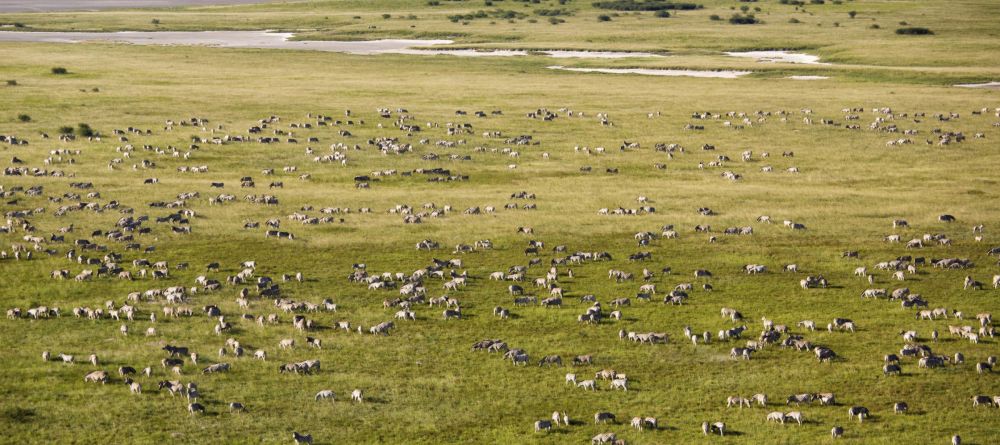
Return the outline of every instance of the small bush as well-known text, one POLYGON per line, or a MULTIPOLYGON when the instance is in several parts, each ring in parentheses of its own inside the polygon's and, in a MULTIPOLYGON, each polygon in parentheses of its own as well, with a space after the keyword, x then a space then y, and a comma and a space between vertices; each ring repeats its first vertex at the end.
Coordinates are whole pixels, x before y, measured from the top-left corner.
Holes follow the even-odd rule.
POLYGON ((71 126, 61 126, 58 130, 59 133, 63 135, 68 135, 73 134, 74 130, 75 129, 71 126))
POLYGON ((3 417, 14 423, 28 423, 32 421, 36 413, 33 409, 28 409, 18 407, 14 408, 9 408, 4 410, 3 417))
POLYGON ((609 15, 605 15, 603 14, 598 16, 598 21, 602 22, 606 22, 611 21, 611 17, 609 15))
POLYGON ((857 12, 852 10, 848 12, 849 17, 853 19, 854 18, 856 17, 857 13, 857 12))
POLYGON ((720 21, 721 19, 722 18, 718 15, 712 14, 714 15, 710 15, 709 19, 712 21, 720 21))
POLYGON ((928 28, 918 27, 908 27, 904 28, 898 28, 894 33, 901 35, 932 35, 935 33, 928 28))
POLYGON ((793 18, 789 19, 788 23, 797 24, 802 22, 796 18, 793 18))
POLYGON ((548 20, 550 24, 557 25, 563 23, 565 23, 565 21, 566 20, 555 17, 550 17, 548 20))
POLYGON ((68 70, 66 68, 62 67, 53 67, 51 70, 52 74, 59 75, 68 74, 68 70))
POLYGON ((389 19, 391 18, 391 14, 385 13, 380 16, 384 19, 389 19))
POLYGON ((700 4, 681 2, 683 3, 677 3, 661 0, 649 0, 645 1, 631 0, 616 0, 612 1, 600 1, 592 3, 593 7, 601 9, 608 9, 622 11, 645 11, 668 10, 690 10, 701 9, 704 7, 700 4))
POLYGON ((151 20, 151 23, 154 25, 158 25, 160 24, 160 20, 156 18, 155 18, 151 20))
POLYGON ((428 7, 429 6, 439 6, 440 4, 441 3, 437 0, 431 0, 427 2, 428 7))
POLYGON ((7 86, 17 86, 18 84, 16 80, 7 80, 6 83, 7 86))
POLYGON ((810 0, 810 3, 816 5, 821 5, 825 3, 825 0, 810 0))
POLYGON ((84 123, 79 123, 76 130, 77 135, 81 137, 88 137, 95 136, 96 133, 88 124, 84 123))
POLYGON ((880 25, 877 24, 877 23, 869 26, 870 29, 880 29, 880 25))
POLYGON ((735 14, 729 18, 729 23, 732 24, 740 25, 755 24, 759 22, 752 14, 744 15, 739 14, 735 14))
POLYGON ((16 28, 23 28, 26 26, 22 23, 16 22, 12 25, 16 28))
POLYGON ((741 5, 740 8, 741 11, 745 13, 749 11, 750 7, 747 5, 741 5))
POLYGON ((654 13, 655 18, 656 17, 663 18, 668 18, 670 17, 670 13, 668 11, 664 10, 659 10, 654 13))
POLYGON ((933 35, 934 33, 929 29, 921 27, 910 27, 906 28, 899 28, 894 32, 899 35, 933 35))
POLYGON ((17 119, 21 122, 30 122, 32 119, 30 115, 21 113, 17 117, 17 119))

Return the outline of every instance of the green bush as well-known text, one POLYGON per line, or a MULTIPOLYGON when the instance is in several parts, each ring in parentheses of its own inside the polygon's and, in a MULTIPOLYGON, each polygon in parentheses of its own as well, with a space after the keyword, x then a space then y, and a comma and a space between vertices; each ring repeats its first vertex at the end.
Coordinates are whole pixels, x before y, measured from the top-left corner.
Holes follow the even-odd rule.
POLYGON ((713 21, 720 21, 722 20, 720 16, 715 14, 709 16, 709 19, 713 21))
POLYGON ((655 18, 656 17, 663 18, 668 18, 670 17, 670 13, 668 11, 664 10, 659 10, 654 13, 655 18))
POLYGON ((852 10, 848 12, 849 17, 853 19, 854 18, 856 17, 857 13, 857 12, 852 10))
POLYGON ((732 24, 740 25, 755 24, 760 22, 751 14, 745 15, 735 14, 729 18, 729 23, 732 24))
POLYGON ((88 137, 95 136, 96 133, 88 124, 84 123, 79 123, 76 129, 76 134, 81 137, 88 137))
POLYGON ((17 119, 21 122, 30 122, 32 119, 30 115, 26 114, 18 114, 17 119))
POLYGON ((58 130, 59 133, 63 135, 68 135, 73 134, 74 130, 75 129, 71 126, 61 126, 58 130))
POLYGON ((789 19, 788 23, 797 24, 802 22, 796 18, 793 18, 789 19))
POLYGON ((649 0, 645 1, 631 0, 616 0, 612 1, 600 1, 592 3, 593 7, 601 9, 608 9, 622 11, 645 11, 668 10, 689 10, 702 9, 703 5, 692 3, 677 3, 661 0, 649 0))
POLYGON ((384 19, 389 19, 391 18, 391 14, 385 13, 380 16, 384 19))
POLYGON ((67 74, 68 74, 68 70, 66 68, 62 67, 53 67, 51 70, 52 74, 60 75, 67 74))
POLYGON ((18 84, 16 80, 7 80, 6 83, 7 86, 17 86, 18 84))
POLYGON ((909 27, 905 28, 899 28, 894 32, 899 35, 933 35, 934 33, 929 29, 921 27, 909 27))
POLYGON ((17 407, 13 408, 4 409, 3 416, 9 421, 15 423, 28 423, 32 421, 36 413, 33 409, 28 409, 17 407))
POLYGON ((605 22, 611 21, 611 17, 609 15, 605 15, 603 14, 598 16, 598 21, 605 22))

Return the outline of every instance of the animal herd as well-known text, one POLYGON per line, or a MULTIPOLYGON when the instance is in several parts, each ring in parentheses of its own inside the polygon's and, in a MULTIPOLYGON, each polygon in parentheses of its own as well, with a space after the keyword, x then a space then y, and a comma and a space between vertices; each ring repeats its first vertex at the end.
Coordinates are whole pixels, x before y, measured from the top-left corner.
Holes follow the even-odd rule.
MULTIPOLYGON (((186 148, 139 143, 153 131, 116 131, 118 146, 109 151, 98 138, 62 141, 82 149, 50 154, 46 166, 102 153, 113 176, 131 171, 151 175, 135 185, 152 191, 188 174, 211 179, 166 201, 143 195, 102 202, 104 186, 87 182, 86 172, 7 170, 1 186, 6 220, 0 235, 10 246, 0 261, 37 265, 28 280, 87 290, 113 282, 131 290, 110 295, 92 291, 71 309, 59 295, 38 296, 31 305, 8 308, 9 323, 64 324, 90 322, 122 341, 134 342, 137 353, 98 359, 98 348, 70 350, 54 341, 41 355, 46 366, 73 366, 86 383, 108 385, 137 400, 158 393, 185 400, 176 410, 193 417, 226 410, 235 415, 265 415, 246 399, 224 400, 212 393, 227 380, 261 368, 288 387, 309 387, 296 401, 306 411, 334 401, 345 392, 358 407, 372 402, 361 389, 320 385, 314 377, 337 373, 337 349, 345 343, 367 341, 407 344, 434 331, 458 333, 473 345, 463 358, 476 366, 497 366, 512 381, 536 372, 550 389, 617 405, 624 400, 643 407, 642 412, 598 411, 592 417, 602 432, 592 437, 591 444, 624 444, 626 435, 641 440, 675 429, 697 433, 699 426, 642 395, 668 384, 624 357, 683 354, 711 357, 714 366, 755 371, 755 366, 808 366, 823 374, 849 363, 871 363, 872 371, 858 379, 901 379, 924 373, 951 373, 965 379, 996 379, 995 330, 991 314, 1000 280, 995 261, 1000 249, 982 247, 988 221, 966 221, 958 212, 883 218, 867 235, 873 249, 839 250, 826 261, 768 256, 728 263, 712 256, 730 240, 753 243, 764 237, 798 242, 823 229, 807 215, 786 215, 787 219, 740 215, 722 224, 709 224, 734 209, 701 207, 682 210, 699 224, 671 224, 680 212, 666 202, 653 208, 657 192, 641 191, 638 209, 611 202, 590 217, 616 225, 620 214, 644 228, 640 232, 615 231, 613 243, 563 235, 534 216, 559 203, 557 190, 511 192, 507 202, 394 204, 379 210, 378 199, 359 207, 301 202, 283 191, 327 180, 331 168, 371 167, 353 176, 351 193, 367 196, 381 188, 414 187, 413 177, 428 178, 421 188, 471 180, 454 169, 482 156, 503 155, 518 162, 535 153, 536 137, 489 131, 473 150, 473 123, 457 122, 419 124, 405 108, 380 108, 375 120, 312 114, 295 123, 270 115, 251 124, 244 135, 200 117, 165 122, 161 134, 202 127, 186 148), (504 213, 504 233, 484 231, 466 239, 449 239, 448 231, 414 232, 406 244, 378 247, 406 259, 386 261, 374 251, 356 251, 349 268, 334 260, 317 275, 261 254, 235 263, 218 260, 216 252, 172 249, 208 236, 220 207, 255 216, 231 221, 234 236, 264 234, 256 242, 292 244, 308 251, 311 241, 341 225, 361 228, 376 241, 381 231, 458 218, 476 224, 504 213), (310 167, 261 165, 258 173, 274 178, 265 194, 212 193, 213 189, 255 189, 258 185, 249 171, 225 172, 227 166, 179 166, 174 173, 157 167, 189 161, 226 145, 239 147, 278 146, 302 152, 310 167), (737 283, 780 282, 780 292, 769 299, 843 300, 857 311, 833 302, 804 320, 731 293, 737 283), (581 337, 557 346, 530 339, 513 329, 535 321, 576 333, 581 337), (401 169, 375 165, 366 149, 383 158, 423 155, 424 162, 447 158, 453 167, 401 169), (898 310, 890 324, 906 327, 884 338, 885 322, 864 314, 890 307, 898 310), (698 239, 704 256, 680 259, 670 249, 698 239), (964 298, 946 305, 931 281, 964 298), (167 324, 183 324, 191 332, 161 334, 167 324), (76 178, 73 183, 31 181, 41 176, 76 178), (443 124, 447 134, 435 142, 426 134, 443 124), (857 343, 877 355, 861 355, 843 344, 857 343), (318 294, 316 282, 337 290, 335 294, 318 294), (612 430, 620 418, 636 432, 612 430), (681 328, 657 324, 663 313, 681 328), (307 145, 330 141, 329 151, 307 145), (441 155, 458 147, 470 154, 441 155)), ((935 410, 920 400, 901 401, 871 394, 806 391, 771 400, 762 389, 750 396, 728 396, 725 409, 698 410, 703 435, 736 436, 742 418, 795 426, 823 425, 835 439, 845 435, 845 427, 827 422, 829 410, 837 406, 858 422, 847 432, 864 438, 866 421, 892 422, 887 415, 935 410), (870 411, 860 401, 880 400, 870 411)), ((706 170, 733 162, 724 154, 693 162, 687 156, 719 152, 710 143, 697 150, 655 142, 655 152, 706 170)), ((528 434, 590 428, 589 422, 575 422, 561 409, 538 421, 539 413, 521 413, 528 434)), ((748 126, 788 121, 796 112, 698 113, 698 120, 741 119, 748 126)), ((914 116, 876 107, 870 132, 891 133, 914 116)), ((585 115, 579 111, 538 109, 527 114, 544 126, 585 115)), ((1000 407, 1000 395, 962 394, 972 407, 1000 407)), ((770 159, 770 153, 741 151, 741 166, 770 159)), ((961 134, 938 132, 937 146, 964 143, 961 134)), ((604 149, 576 148, 570 156, 609 157, 604 149)), ((725 171, 725 178, 746 183, 757 173, 725 171)), ((295 443, 313 443, 312 435, 289 429, 295 443)), ((642 142, 625 141, 622 156, 644 149, 642 142)), ((611 126, 607 113, 598 113, 600 125, 611 126)), ((808 157, 787 150, 783 159, 808 157)), ((795 165, 781 165, 780 170, 798 173, 795 165)), ((813 111, 799 111, 810 124, 813 111)), ((502 114, 481 115, 482 123, 502 114)), ((589 167, 573 174, 594 174, 589 167)))

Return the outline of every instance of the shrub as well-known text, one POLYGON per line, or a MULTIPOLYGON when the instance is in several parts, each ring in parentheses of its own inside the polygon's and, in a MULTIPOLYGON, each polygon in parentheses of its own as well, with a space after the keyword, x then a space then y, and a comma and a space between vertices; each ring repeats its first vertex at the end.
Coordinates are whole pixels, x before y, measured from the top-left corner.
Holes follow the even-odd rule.
POLYGON ((385 13, 380 16, 384 19, 388 19, 391 18, 391 14, 385 13))
POLYGON ((796 24, 801 23, 797 18, 793 18, 789 19, 788 23, 796 24))
POLYGON ((555 17, 550 17, 548 20, 550 24, 556 25, 558 24, 565 23, 565 21, 566 20, 555 17))
POLYGON ((60 75, 67 74, 68 74, 68 70, 66 68, 62 67, 53 67, 51 70, 52 74, 60 75))
POLYGON ((821 5, 825 3, 825 0, 810 0, 810 3, 813 4, 817 5, 821 5))
POLYGON ((557 16, 569 16, 573 14, 571 11, 564 9, 538 9, 533 12, 537 15, 554 17, 557 16))
POLYGON ((440 4, 441 3, 437 0, 431 0, 427 2, 428 7, 429 6, 439 6, 440 4))
POLYGON ((933 35, 934 33, 929 29, 921 27, 909 27, 905 28, 899 28, 894 32, 899 35, 933 35))
POLYGON ((17 119, 21 122, 30 122, 32 119, 30 115, 21 113, 17 117, 17 119))
POLYGON ((741 5, 740 8, 741 11, 745 13, 749 11, 750 7, 746 5, 741 5))
POLYGON ((717 15, 714 14, 709 16, 709 19, 713 21, 720 21, 721 19, 722 18, 718 15, 717 15))
POLYGON ((158 25, 160 24, 160 20, 156 18, 155 18, 151 20, 151 23, 154 25, 158 25))
POLYGON ((7 80, 6 83, 7 86, 17 86, 18 84, 16 80, 7 80))
POLYGON ((852 10, 848 12, 849 17, 853 19, 854 18, 856 17, 857 13, 857 12, 852 10))
POLYGON ((755 24, 759 22, 752 14, 744 15, 739 14, 735 14, 729 18, 729 23, 738 25, 755 24))
POLYGON ((668 11, 664 10, 659 10, 654 13, 655 18, 656 17, 663 18, 668 18, 670 17, 670 13, 668 11))
POLYGON ((880 25, 877 24, 877 23, 869 26, 870 29, 880 29, 880 25))
POLYGON ((649 0, 645 1, 631 0, 616 0, 612 1, 600 1, 592 3, 593 7, 601 9, 607 9, 623 11, 645 11, 668 10, 690 10, 701 9, 704 7, 700 4, 681 2, 683 3, 677 3, 661 0, 649 0))
POLYGON ((598 21, 605 22, 611 21, 611 17, 603 14, 598 16, 598 21))
POLYGON ((69 135, 73 133, 75 129, 71 126, 61 126, 58 130, 59 133, 63 135, 69 135))
POLYGON ((81 137, 88 137, 95 136, 96 133, 88 124, 84 123, 79 123, 76 130, 77 135, 81 137))
POLYGON ((17 423, 30 423, 35 415, 35 411, 32 409, 27 409, 19 407, 9 408, 4 410, 3 417, 12 422, 17 423))

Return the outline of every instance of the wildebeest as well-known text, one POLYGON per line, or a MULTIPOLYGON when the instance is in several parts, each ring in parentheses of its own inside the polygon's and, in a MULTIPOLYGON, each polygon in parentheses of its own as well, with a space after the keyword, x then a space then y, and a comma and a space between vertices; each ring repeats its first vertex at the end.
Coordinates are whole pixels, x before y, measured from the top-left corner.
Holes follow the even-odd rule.
POLYGON ((849 417, 858 417, 859 422, 863 422, 863 419, 870 416, 870 412, 866 407, 860 406, 851 406, 848 411, 849 417))
POLYGON ((313 437, 310 435, 304 435, 297 432, 293 432, 293 437, 294 443, 299 444, 304 444, 313 445, 313 437))
POLYGON ((609 412, 597 412, 594 416, 594 424, 602 423, 606 423, 607 421, 611 421, 612 423, 616 423, 616 418, 614 414, 609 412))

